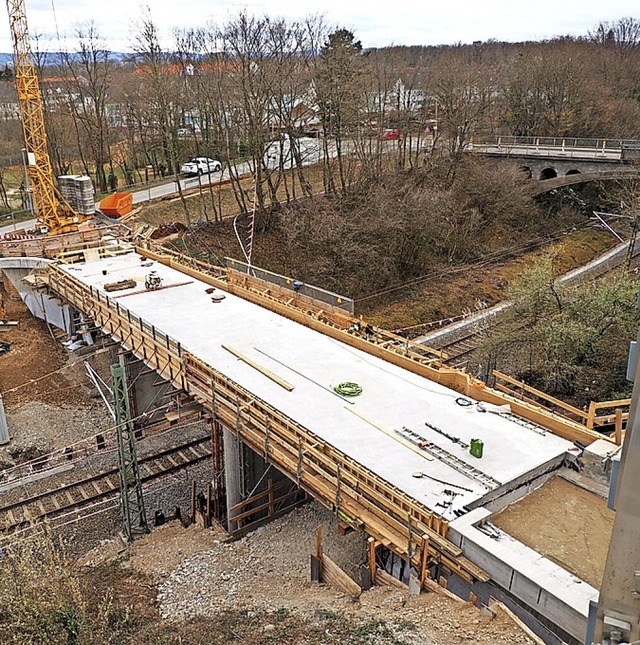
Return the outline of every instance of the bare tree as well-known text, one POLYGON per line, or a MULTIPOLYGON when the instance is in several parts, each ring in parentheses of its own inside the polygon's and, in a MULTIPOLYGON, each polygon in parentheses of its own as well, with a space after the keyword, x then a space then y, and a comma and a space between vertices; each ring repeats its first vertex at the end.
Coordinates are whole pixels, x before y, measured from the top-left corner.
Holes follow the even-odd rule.
POLYGON ((139 23, 134 45, 136 69, 151 98, 149 122, 155 129, 159 138, 161 152, 163 159, 161 163, 166 166, 175 178, 184 212, 188 222, 190 221, 189 209, 183 195, 179 180, 180 163, 178 153, 178 129, 180 118, 178 106, 175 100, 177 79, 176 78, 180 71, 171 66, 171 56, 162 48, 158 29, 147 6, 139 23))
POLYGON ((623 58, 640 46, 640 20, 632 17, 625 17, 613 22, 601 22, 594 30, 589 32, 589 38, 597 44, 614 48, 623 58))
POLYGON ((109 161, 109 149, 110 141, 107 114, 112 68, 110 53, 94 22, 90 22, 77 28, 75 35, 79 44, 76 52, 72 53, 65 52, 62 59, 65 76, 65 86, 67 90, 67 102, 77 135, 79 149, 89 151, 92 158, 97 186, 100 191, 106 192, 108 188, 105 166, 109 161))

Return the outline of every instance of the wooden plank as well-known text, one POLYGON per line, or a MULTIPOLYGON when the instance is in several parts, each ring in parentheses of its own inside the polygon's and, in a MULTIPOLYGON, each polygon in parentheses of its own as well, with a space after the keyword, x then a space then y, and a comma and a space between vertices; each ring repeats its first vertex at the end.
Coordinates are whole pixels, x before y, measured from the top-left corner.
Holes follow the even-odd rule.
POLYGON ((322 525, 318 525, 316 530, 315 543, 315 557, 321 562, 323 553, 322 546, 322 525))
POLYGON ((437 582, 431 579, 427 576, 424 581, 423 585, 424 589, 438 594, 460 603, 465 603, 464 599, 461 598, 444 587, 437 582))
POLYGON ((598 402, 592 402, 593 408, 596 410, 604 408, 610 408, 623 407, 631 405, 632 399, 628 398, 624 399, 610 401, 598 402))
MULTIPOLYGON (((261 500, 269 494, 269 490, 264 490, 230 507, 228 511, 234 511, 243 509, 246 506, 261 500)), ((286 487, 290 483, 288 480, 279 482, 273 486, 273 490, 276 491, 286 487)))
POLYGON ((503 603, 493 598, 491 598, 488 608, 493 612, 500 611, 508 617, 537 645, 545 645, 545 642, 539 637, 518 617, 503 603))
POLYGON ((324 553, 322 555, 322 562, 321 579, 337 587, 342 591, 354 599, 359 598, 362 593, 361 587, 354 581, 336 564, 324 553))
POLYGON ((174 422, 182 418, 190 417, 195 415, 199 415, 202 411, 202 406, 197 403, 190 403, 184 406, 180 406, 176 409, 165 413, 164 416, 169 422, 174 422))
POLYGON ((294 390, 294 386, 274 373, 235 349, 225 344, 221 344, 221 347, 232 354, 245 363, 290 392, 294 390))
POLYGON ((615 410, 615 426, 614 437, 616 445, 622 445, 622 431, 623 415, 622 410, 619 408, 615 410))
POLYGON ((381 569, 377 568, 376 570, 375 581, 378 584, 384 586, 391 586, 402 590, 408 592, 408 586, 381 569))
POLYGON ((428 563, 429 545, 429 539, 426 535, 422 537, 421 554, 419 575, 419 579, 422 586, 424 586, 425 581, 428 577, 428 571, 427 567, 428 563))
POLYGON ((587 429, 592 430, 594 425, 594 421, 596 413, 596 406, 595 402, 591 401, 589 407, 587 415, 586 424, 587 429))
POLYGON ((370 577, 371 581, 375 581, 376 569, 376 540, 372 537, 368 537, 368 562, 370 577))

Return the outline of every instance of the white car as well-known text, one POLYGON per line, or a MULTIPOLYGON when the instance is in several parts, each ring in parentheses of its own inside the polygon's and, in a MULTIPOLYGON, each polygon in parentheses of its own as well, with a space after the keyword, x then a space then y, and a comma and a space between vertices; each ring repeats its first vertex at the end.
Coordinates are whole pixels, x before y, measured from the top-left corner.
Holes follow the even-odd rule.
POLYGON ((222 166, 221 162, 213 159, 202 157, 196 157, 182 165, 181 172, 188 176, 207 174, 214 172, 218 172, 222 170, 222 166))

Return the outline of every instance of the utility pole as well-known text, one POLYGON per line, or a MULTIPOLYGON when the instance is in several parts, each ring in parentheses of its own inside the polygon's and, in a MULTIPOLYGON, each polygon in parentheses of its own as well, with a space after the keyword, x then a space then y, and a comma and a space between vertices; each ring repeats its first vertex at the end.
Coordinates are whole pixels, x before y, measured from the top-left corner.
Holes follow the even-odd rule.
POLYGON ((148 533, 149 531, 144 504, 142 486, 137 458, 133 425, 131 419, 127 386, 124 366, 118 363, 110 366, 114 399, 114 405, 117 433, 121 503, 121 508, 123 520, 123 536, 127 542, 132 542, 136 535, 148 533))
MULTIPOLYGON (((634 372, 634 388, 618 474, 615 501, 616 514, 597 607, 593 606, 590 610, 591 618, 585 645, 615 645, 640 642, 640 409, 640 361, 637 361, 634 372)), ((640 344, 640 332, 637 339, 640 344)))

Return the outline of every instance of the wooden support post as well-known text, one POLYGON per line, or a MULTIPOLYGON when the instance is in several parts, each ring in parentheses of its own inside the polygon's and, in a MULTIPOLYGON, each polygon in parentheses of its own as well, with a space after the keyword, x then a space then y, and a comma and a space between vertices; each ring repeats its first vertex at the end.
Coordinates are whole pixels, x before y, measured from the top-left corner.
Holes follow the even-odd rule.
POLYGON ((196 513, 196 481, 194 480, 192 481, 191 496, 191 513, 190 515, 192 523, 195 523, 196 513))
POLYGON ((270 476, 268 479, 268 493, 269 515, 275 514, 274 491, 273 480, 270 476))
POLYGON ((315 543, 315 556, 317 560, 318 572, 318 579, 322 582, 323 566, 323 560, 322 537, 322 525, 318 525, 316 532, 315 543))
POLYGON ((205 514, 205 528, 210 528, 212 524, 211 518, 212 496, 212 486, 210 482, 207 487, 207 504, 205 514))
POLYGON ((594 421, 596 413, 596 403, 591 400, 589 407, 587 415, 586 425, 587 429, 592 430, 594 425, 594 421))
POLYGON ((421 587, 424 587, 426 579, 428 575, 428 567, 429 545, 429 539, 426 535, 422 537, 421 559, 420 564, 420 571, 419 576, 421 587))
POLYGON ((321 561, 323 552, 322 547, 322 527, 320 524, 317 528, 316 533, 315 544, 316 558, 321 561))
POLYGON ((615 442, 618 446, 622 444, 622 428, 623 414, 622 409, 616 407, 615 412, 615 427, 614 436, 615 442))
POLYGON ((300 480, 302 472, 302 468, 303 456, 304 456, 302 446, 302 437, 298 435, 298 458, 296 470, 296 475, 298 487, 300 484, 300 480))
POLYGON ((375 581, 376 575, 376 540, 372 537, 368 537, 368 562, 371 580, 372 585, 375 581))

